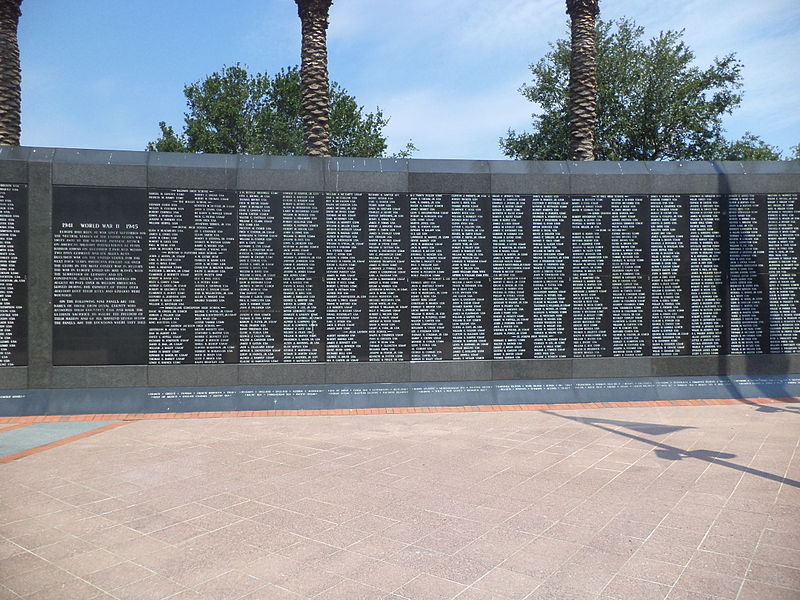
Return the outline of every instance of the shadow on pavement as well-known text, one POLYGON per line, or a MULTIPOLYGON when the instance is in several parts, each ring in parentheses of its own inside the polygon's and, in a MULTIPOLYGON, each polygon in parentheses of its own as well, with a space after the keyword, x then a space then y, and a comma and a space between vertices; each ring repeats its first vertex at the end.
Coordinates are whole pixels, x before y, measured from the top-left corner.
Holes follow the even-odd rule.
POLYGON ((695 450, 686 450, 644 437, 606 426, 608 423, 636 431, 641 431, 643 426, 653 427, 649 435, 664 435, 673 431, 690 428, 679 426, 660 426, 656 424, 649 424, 563 415, 553 411, 543 410, 542 413, 584 424, 624 437, 649 444, 654 447, 656 456, 665 460, 673 460, 694 459, 716 464, 732 469, 798 488, 800 488, 800 481, 795 480, 735 463, 725 459, 736 458, 734 454, 701 449, 695 450))

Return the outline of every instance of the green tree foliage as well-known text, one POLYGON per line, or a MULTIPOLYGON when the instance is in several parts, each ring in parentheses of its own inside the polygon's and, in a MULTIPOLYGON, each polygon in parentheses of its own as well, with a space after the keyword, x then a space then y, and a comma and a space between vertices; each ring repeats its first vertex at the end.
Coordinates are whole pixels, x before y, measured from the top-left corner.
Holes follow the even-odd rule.
MULTIPOLYGON (((666 31, 645 42, 643 28, 628 19, 607 22, 599 21, 597 28, 598 71, 597 126, 595 140, 595 157, 600 160, 663 160, 716 158, 731 146, 723 138, 721 119, 741 103, 741 65, 733 54, 715 60, 710 67, 703 69, 693 65, 695 55, 682 40, 682 32, 666 31)), ((518 133, 512 130, 500 141, 504 152, 512 158, 543 160, 567 160, 569 151, 569 129, 567 119, 569 68, 570 58, 569 41, 560 39, 542 59, 531 66, 533 82, 521 88, 520 92, 542 110, 533 116, 533 131, 518 133)))
POLYGON ((747 161, 773 161, 781 159, 781 154, 779 149, 766 143, 758 137, 747 131, 741 139, 731 143, 721 149, 716 157, 722 160, 747 161))
MULTIPOLYGON (((281 155, 305 155, 303 134, 300 73, 296 67, 284 69, 272 77, 259 73, 251 76, 241 65, 237 64, 214 73, 202 80, 184 87, 188 110, 185 114, 184 131, 178 135, 166 122, 160 122, 161 138, 147 144, 147 150, 170 152, 186 152, 281 155)), ((356 100, 337 84, 333 82, 330 89, 330 151, 333 156, 377 157, 384 153, 387 145, 383 130, 388 120, 378 108, 375 113, 366 113, 356 100)))

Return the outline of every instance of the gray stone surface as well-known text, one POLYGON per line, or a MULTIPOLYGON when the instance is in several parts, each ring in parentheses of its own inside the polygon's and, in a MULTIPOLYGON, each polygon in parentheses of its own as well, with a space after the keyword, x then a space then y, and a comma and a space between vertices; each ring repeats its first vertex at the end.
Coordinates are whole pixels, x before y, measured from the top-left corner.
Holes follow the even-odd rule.
POLYGON ((409 381, 459 381, 490 380, 492 376, 492 366, 491 361, 433 361, 429 362, 410 362, 409 381))
POLYGON ((147 187, 147 153, 141 152, 132 152, 89 150, 57 149, 53 159, 53 185, 69 185, 123 187, 147 187))
POLYGON ((23 147, 0 146, 0 182, 11 183, 27 183, 28 177, 28 158, 30 154, 30 149, 23 147))
POLYGON ((325 363, 325 383, 353 383, 362 382, 367 383, 390 382, 406 382, 410 380, 410 364, 402 362, 370 363, 351 362, 325 363))
POLYGON ((315 384, 324 384, 326 380, 326 366, 323 362, 313 364, 260 364, 256 365, 248 364, 239 364, 239 381, 241 385, 292 385, 315 384))
POLYGON ((569 190, 568 166, 566 162, 548 161, 535 162, 529 161, 489 161, 491 188, 491 194, 567 194, 569 190))
POLYGON ((572 376, 576 378, 629 377, 647 377, 652 375, 651 357, 615 357, 611 358, 583 359, 573 359, 573 369, 572 376))
POLYGON ((151 152, 149 156, 147 171, 148 176, 147 183, 148 187, 159 188, 220 189, 234 189, 237 185, 239 156, 233 155, 163 153, 151 152))
POLYGON ((203 365, 151 365, 147 367, 147 385, 152 386, 197 386, 200 376, 200 370, 203 365))
POLYGON ((236 188, 246 190, 287 191, 322 191, 325 186, 325 159, 305 157, 278 157, 256 156, 241 156, 237 175, 236 188))
POLYGON ((59 389, 70 389, 94 387, 103 387, 88 376, 93 369, 90 367, 69 367, 57 366, 52 368, 51 375, 51 387, 59 389))
POLYGON ((723 356, 676 356, 672 357, 651 357, 651 374, 654 376, 684 376, 707 375, 724 375, 727 370, 727 358, 723 356))
POLYGON ((363 192, 386 193, 402 193, 407 192, 409 188, 408 161, 396 159, 368 159, 332 158, 326 161, 324 175, 324 190, 332 192, 363 192))
POLYGON ((720 182, 722 178, 719 168, 715 168, 712 162, 648 162, 644 163, 652 173, 651 194, 682 194, 686 193, 701 194, 715 194, 720 193, 720 182))
POLYGON ((204 386, 227 385, 237 385, 239 381, 238 364, 204 364, 199 366, 197 377, 197 385, 204 386))
POLYGON ((143 365, 126 365, 124 366, 71 367, 61 367, 58 369, 84 369, 87 373, 87 387, 139 387, 147 385, 147 366, 143 365))
POLYGON ((490 193, 491 189, 491 177, 488 161, 431 160, 423 161, 409 161, 409 193, 471 193, 475 194, 490 193))
POLYGON ((587 162, 568 162, 569 174, 569 193, 578 195, 583 194, 649 194, 652 178, 646 163, 633 163, 596 161, 591 164, 587 162))
POLYGON ((793 362, 796 363, 796 355, 774 355, 765 355, 729 356, 726 361, 727 367, 727 374, 738 375, 775 374, 792 373, 793 362))
POLYGON ((52 331, 52 204, 51 162, 52 152, 41 152, 29 164, 28 209, 28 378, 28 386, 47 388, 51 386, 52 331))
POLYGON ((573 374, 573 367, 574 359, 540 359, 538 360, 498 360, 492 361, 492 379, 496 380, 515 379, 550 379, 571 378, 573 374))
POLYGON ((0 367, 0 390, 11 390, 24 389, 28 387, 28 367, 0 367))

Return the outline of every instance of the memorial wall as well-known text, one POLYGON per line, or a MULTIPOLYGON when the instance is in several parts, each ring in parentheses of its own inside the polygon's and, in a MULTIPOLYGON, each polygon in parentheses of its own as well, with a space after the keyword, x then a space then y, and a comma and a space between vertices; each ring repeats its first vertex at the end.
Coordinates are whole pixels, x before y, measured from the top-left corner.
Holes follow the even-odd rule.
POLYGON ((0 159, 0 388, 202 384, 201 367, 226 384, 423 380, 798 372, 800 363, 800 164, 791 163, 549 163, 229 157, 3 148, 0 159), (29 212, 38 209, 35 224, 29 226, 29 212))

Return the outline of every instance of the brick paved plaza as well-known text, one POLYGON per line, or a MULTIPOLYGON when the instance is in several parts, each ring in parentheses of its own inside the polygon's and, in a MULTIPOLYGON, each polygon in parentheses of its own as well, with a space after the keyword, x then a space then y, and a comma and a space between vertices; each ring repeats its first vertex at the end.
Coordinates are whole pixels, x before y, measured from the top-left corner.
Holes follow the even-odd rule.
MULTIPOLYGON (((800 410, 793 404, 649 407, 538 411, 188 419, 134 421, 0 465, 0 598, 233 599, 401 600, 616 599, 800 599, 800 410)), ((0 440, 24 429, 0 424, 0 440)))

